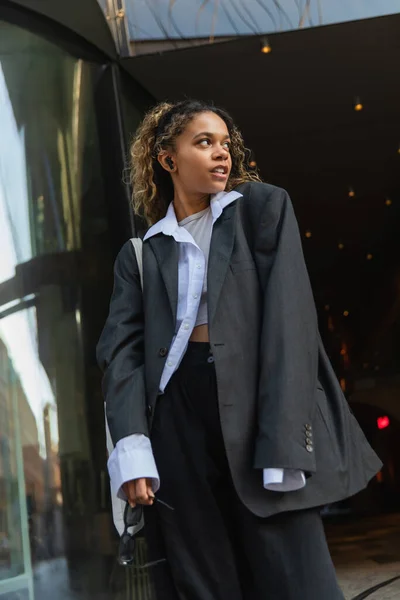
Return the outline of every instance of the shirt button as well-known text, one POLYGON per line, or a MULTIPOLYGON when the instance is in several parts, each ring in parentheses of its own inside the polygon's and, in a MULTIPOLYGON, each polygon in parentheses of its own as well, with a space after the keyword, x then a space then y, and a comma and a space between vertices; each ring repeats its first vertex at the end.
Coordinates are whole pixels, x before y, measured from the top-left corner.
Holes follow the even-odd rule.
POLYGON ((184 327, 185 330, 188 330, 189 329, 189 325, 187 324, 185 324, 184 327))
POLYGON ((201 264, 199 263, 197 263, 196 266, 199 270, 201 268, 201 264))
POLYGON ((198 298, 198 294, 193 294, 193 298, 196 299, 198 298))
POLYGON ((173 366, 173 362, 172 361, 168 361, 167 364, 170 368, 171 367, 173 366))

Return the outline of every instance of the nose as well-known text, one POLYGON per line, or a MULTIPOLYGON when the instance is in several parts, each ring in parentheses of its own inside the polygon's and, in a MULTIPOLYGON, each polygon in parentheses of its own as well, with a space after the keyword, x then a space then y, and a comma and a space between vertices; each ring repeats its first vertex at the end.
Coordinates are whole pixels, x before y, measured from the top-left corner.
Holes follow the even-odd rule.
POLYGON ((223 145, 219 145, 214 154, 214 159, 221 160, 226 160, 229 156, 229 152, 223 145))

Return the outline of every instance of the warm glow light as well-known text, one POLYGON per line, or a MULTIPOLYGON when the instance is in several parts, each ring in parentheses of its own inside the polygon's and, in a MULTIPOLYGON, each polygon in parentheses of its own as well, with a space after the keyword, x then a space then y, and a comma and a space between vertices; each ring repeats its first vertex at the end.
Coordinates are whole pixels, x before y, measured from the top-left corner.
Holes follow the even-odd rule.
POLYGON ((338 246, 338 247, 341 251, 344 247, 344 244, 343 243, 339 243, 338 246))
POLYGON ((388 206, 392 205, 392 200, 388 198, 387 198, 385 202, 386 206, 388 206))
POLYGON ((366 260, 372 260, 373 256, 373 255, 369 253, 366 258, 368 259, 366 260))
POLYGON ((326 307, 324 307, 326 311, 329 311, 330 309, 330 305, 328 304, 326 305, 324 306, 326 307))
POLYGON ((311 238, 312 236, 312 235, 311 231, 306 231, 305 235, 307 239, 308 238, 311 238))
POLYGON ((343 314, 345 317, 349 316, 349 311, 347 310, 346 309, 343 313, 343 314))
POLYGON ((349 197, 353 197, 355 196, 355 192, 353 188, 349 188, 349 192, 348 193, 349 197))
POLYGON ((272 49, 267 38, 263 38, 261 41, 261 52, 266 54, 271 53, 272 49))
POLYGON ((252 160, 251 162, 250 160, 249 166, 253 168, 255 168, 257 164, 256 161, 252 160))
POLYGON ((363 105, 360 100, 361 99, 357 97, 355 100, 354 105, 354 110, 358 112, 362 110, 363 110, 363 105))
POLYGON ((380 430, 387 428, 390 424, 390 420, 388 416, 382 416, 377 419, 377 425, 380 430))

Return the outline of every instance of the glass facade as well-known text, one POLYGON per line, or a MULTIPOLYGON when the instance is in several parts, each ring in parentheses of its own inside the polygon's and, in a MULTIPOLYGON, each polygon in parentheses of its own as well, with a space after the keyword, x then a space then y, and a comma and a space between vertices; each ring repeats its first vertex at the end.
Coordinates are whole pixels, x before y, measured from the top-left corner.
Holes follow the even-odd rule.
POLYGON ((0 260, 0 600, 82 600, 88 598, 120 598, 120 591, 127 589, 125 574, 119 583, 115 565, 115 537, 109 514, 108 480, 105 473, 104 420, 99 383, 100 377, 94 357, 94 346, 103 321, 109 295, 112 264, 94 95, 95 85, 102 66, 72 56, 40 36, 0 20, 0 234, 2 250, 0 260))
POLYGON ((230 2, 215 0, 204 2, 197 0, 187 0, 183 2, 171 2, 171 0, 162 0, 156 3, 145 1, 126 0, 126 9, 131 40, 173 39, 261 34, 332 24, 399 13, 399 5, 397 0, 382 0, 378 3, 371 0, 360 0, 356 2, 350 2, 346 0, 331 0, 323 2, 319 0, 279 0, 272 2, 263 2, 259 0, 237 0, 230 2))

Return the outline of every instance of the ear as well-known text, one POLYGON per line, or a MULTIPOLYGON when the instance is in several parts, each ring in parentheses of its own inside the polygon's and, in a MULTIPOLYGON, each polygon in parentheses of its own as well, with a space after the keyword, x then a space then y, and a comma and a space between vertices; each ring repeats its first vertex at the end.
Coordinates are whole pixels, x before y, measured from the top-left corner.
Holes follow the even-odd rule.
POLYGON ((158 161, 164 169, 170 173, 175 171, 176 169, 174 159, 172 156, 165 151, 163 151, 157 157, 158 161))

